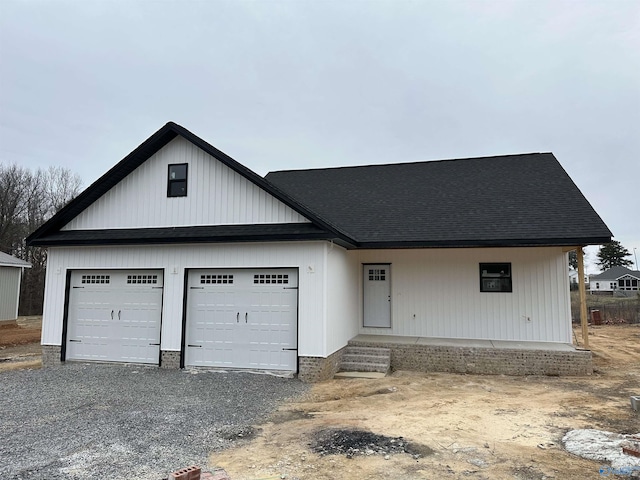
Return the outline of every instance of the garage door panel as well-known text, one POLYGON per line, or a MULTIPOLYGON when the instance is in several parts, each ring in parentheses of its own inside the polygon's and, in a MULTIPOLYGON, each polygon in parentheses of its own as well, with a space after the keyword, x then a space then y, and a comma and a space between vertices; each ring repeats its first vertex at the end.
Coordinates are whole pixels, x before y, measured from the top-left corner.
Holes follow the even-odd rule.
POLYGON ((71 274, 72 285, 68 312, 67 327, 66 360, 91 360, 158 364, 159 352, 162 300, 162 271, 96 271, 92 272, 78 271, 71 274))
POLYGON ((247 269, 222 270, 193 270, 189 275, 189 294, 187 312, 186 365, 201 366, 221 366, 239 368, 253 368, 295 371, 297 366, 297 270, 247 269), (225 349, 216 349, 207 342, 225 342, 225 349), (225 325, 224 332, 215 327, 225 325), (204 284, 203 279, 210 283, 204 284))

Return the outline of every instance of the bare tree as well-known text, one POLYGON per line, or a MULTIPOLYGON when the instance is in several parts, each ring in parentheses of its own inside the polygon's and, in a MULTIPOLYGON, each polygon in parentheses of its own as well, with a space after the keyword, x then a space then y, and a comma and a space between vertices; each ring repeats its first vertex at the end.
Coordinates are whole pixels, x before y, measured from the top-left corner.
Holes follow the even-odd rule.
POLYGON ((38 247, 26 247, 26 237, 62 208, 79 193, 81 182, 79 176, 62 167, 51 167, 46 171, 39 169, 34 172, 14 164, 10 165, 0 164, 0 250, 32 263, 32 268, 25 270, 21 289, 20 314, 27 315, 40 314, 42 310, 46 264, 46 249, 38 247))

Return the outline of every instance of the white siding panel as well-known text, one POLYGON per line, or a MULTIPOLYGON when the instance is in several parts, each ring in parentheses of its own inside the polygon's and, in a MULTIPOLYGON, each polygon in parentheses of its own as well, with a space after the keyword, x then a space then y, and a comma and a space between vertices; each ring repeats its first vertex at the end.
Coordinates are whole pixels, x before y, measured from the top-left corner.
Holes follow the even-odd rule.
POLYGON ((18 304, 18 295, 22 270, 20 267, 0 267, 0 320, 13 320, 17 318, 18 304))
POLYGON ((325 295, 324 274, 325 245, 321 242, 292 243, 275 244, 203 245, 143 247, 80 247, 69 248, 55 247, 49 249, 44 308, 42 342, 48 345, 60 345, 62 337, 66 271, 76 269, 110 269, 127 268, 164 269, 164 287, 161 346, 162 350, 180 350, 181 344, 184 282, 186 268, 294 267, 299 269, 299 317, 298 322, 299 356, 324 356, 326 351, 325 322, 326 314, 323 301, 325 295))
POLYGON ((308 220, 237 173, 183 138, 177 137, 107 192, 99 199, 65 226, 63 230, 166 227, 173 226, 245 224, 308 222, 308 220), (175 163, 188 163, 188 195, 184 197, 167 198, 167 185, 168 165, 175 163))
POLYGON ((358 307, 361 303, 358 287, 360 277, 359 272, 359 265, 355 254, 337 246, 328 244, 327 249, 327 273, 326 277, 327 285, 327 354, 331 354, 346 345, 349 340, 358 334, 358 307))
MULTIPOLYGON (((566 278, 566 256, 560 248, 543 247, 539 248, 398 250, 358 251, 358 269, 365 263, 391 263, 392 313, 392 329, 362 328, 362 306, 359 307, 360 333, 413 336, 531 341, 571 342, 570 307, 568 285, 566 278), (479 289, 479 266, 480 262, 512 262, 513 293, 482 293, 479 289)), ((363 293, 360 285, 359 298, 363 293)))

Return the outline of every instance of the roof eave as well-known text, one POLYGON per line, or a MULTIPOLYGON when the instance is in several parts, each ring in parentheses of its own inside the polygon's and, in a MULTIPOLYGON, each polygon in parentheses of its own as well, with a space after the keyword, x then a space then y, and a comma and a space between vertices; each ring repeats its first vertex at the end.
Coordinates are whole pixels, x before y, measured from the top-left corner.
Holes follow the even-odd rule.
POLYGON ((575 246, 598 245, 610 242, 611 237, 583 237, 581 238, 552 238, 530 239, 494 239, 472 240, 448 240, 426 241, 395 241, 373 242, 359 242, 357 248, 362 249, 421 248, 475 248, 498 247, 533 247, 556 246, 575 246))

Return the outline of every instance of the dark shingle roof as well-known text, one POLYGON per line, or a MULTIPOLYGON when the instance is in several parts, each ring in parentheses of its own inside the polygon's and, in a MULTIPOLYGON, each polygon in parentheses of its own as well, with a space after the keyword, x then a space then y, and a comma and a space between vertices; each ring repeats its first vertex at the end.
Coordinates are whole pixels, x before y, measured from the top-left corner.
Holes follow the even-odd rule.
POLYGON ((640 279, 640 271, 635 270, 631 270, 625 267, 620 266, 616 266, 604 271, 600 274, 590 276, 590 280, 616 280, 626 275, 630 275, 640 279))
POLYGON ((348 248, 435 247, 602 244, 611 241, 611 233, 551 153, 370 166, 274 172, 263 178, 179 125, 169 122, 118 163, 47 222, 28 237, 28 245, 63 245, 256 241, 268 241, 304 239, 330 239, 348 248), (169 142, 177 136, 183 137, 311 221, 310 225, 270 226, 198 226, 175 228, 77 231, 61 231, 64 226, 169 142))
POLYGON ((274 172, 267 174, 266 179, 351 237, 362 247, 442 246, 571 245, 606 243, 612 237, 609 230, 551 153, 530 154, 369 166, 274 172))

